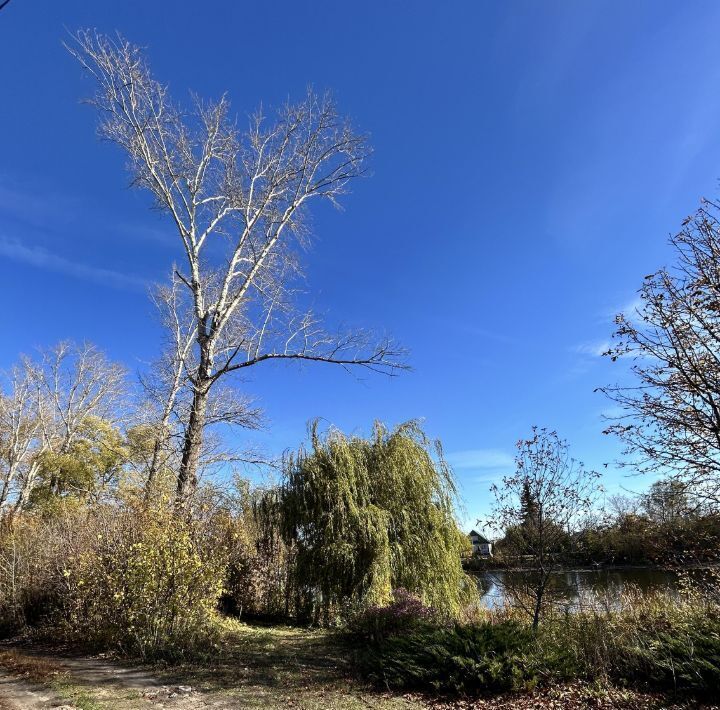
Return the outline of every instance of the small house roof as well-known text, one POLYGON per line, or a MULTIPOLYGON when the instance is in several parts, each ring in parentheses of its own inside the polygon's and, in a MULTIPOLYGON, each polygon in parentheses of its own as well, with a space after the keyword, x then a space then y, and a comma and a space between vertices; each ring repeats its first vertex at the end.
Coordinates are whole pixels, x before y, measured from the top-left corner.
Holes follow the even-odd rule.
POLYGON ((474 530, 472 530, 469 534, 470 537, 474 537, 478 538, 478 542, 486 544, 489 544, 490 542, 485 536, 481 534, 474 530))

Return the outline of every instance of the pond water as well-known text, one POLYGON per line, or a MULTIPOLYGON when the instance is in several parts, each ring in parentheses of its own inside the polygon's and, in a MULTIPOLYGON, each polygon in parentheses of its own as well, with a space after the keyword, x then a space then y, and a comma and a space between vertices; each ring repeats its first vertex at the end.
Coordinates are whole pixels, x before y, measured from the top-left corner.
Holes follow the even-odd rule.
MULTIPOLYGON (((633 588, 645 592, 660 590, 674 590, 678 588, 679 578, 676 572, 659 569, 637 568, 593 570, 586 569, 558 571, 552 575, 549 585, 553 590, 553 597, 561 596, 569 608, 578 608, 581 600, 591 596, 601 599, 617 599, 623 592, 633 588)), ((528 582, 528 572, 518 571, 494 570, 476 573, 482 606, 490 609, 502 606, 508 599, 508 589, 519 589, 523 582, 528 582)))

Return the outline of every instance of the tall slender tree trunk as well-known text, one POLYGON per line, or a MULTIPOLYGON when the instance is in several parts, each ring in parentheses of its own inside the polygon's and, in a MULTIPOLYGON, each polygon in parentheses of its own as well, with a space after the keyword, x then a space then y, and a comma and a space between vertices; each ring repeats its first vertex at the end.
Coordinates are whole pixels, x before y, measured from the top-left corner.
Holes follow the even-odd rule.
POLYGON ((145 483, 145 502, 150 500, 155 490, 155 481, 163 466, 167 463, 170 434, 168 423, 169 416, 161 421, 153 446, 152 457, 148 469, 147 477, 145 483))
POLYGON ((194 390, 192 406, 187 429, 185 435, 180 468, 178 473, 176 494, 178 506, 181 507, 185 505, 197 486, 197 474, 203 442, 203 438, 207 407, 209 387, 209 383, 198 382, 194 390))
POLYGON ((145 489, 145 499, 149 500, 152 494, 155 481, 158 473, 167 460, 166 450, 171 435, 170 428, 170 421, 180 389, 184 369, 186 353, 179 350, 172 383, 169 390, 153 447, 152 458, 149 466, 145 489))
POLYGON ((0 514, 9 496, 11 486, 16 476, 18 470, 19 462, 15 458, 10 464, 5 478, 3 482, 2 488, 0 488, 0 514))
POLYGON ((179 509, 185 507, 197 486, 197 474, 202 450, 207 408, 210 388, 214 382, 211 376, 213 364, 212 343, 206 332, 206 323, 203 322, 197 340, 199 347, 199 363, 196 378, 193 383, 193 399, 187 428, 185 434, 181 461, 177 479, 176 504, 179 509))
POLYGON ((145 501, 149 500, 152 494, 155 479, 160 466, 160 457, 161 451, 164 446, 165 435, 162 429, 157 435, 153 447, 152 458, 148 469, 148 473, 145 485, 145 501))
POLYGON ((22 488, 15 502, 15 504, 10 514, 12 518, 20 511, 27 506, 33 489, 35 480, 40 469, 40 466, 37 461, 33 461, 25 477, 22 488))
POLYGON ((545 590, 549 576, 547 572, 543 569, 541 573, 540 581, 535 590, 535 602, 532 625, 533 631, 537 631, 539 624, 545 590))
POLYGON ((9 494, 10 487, 14 476, 12 470, 11 470, 3 482, 2 487, 0 490, 0 514, 9 494))

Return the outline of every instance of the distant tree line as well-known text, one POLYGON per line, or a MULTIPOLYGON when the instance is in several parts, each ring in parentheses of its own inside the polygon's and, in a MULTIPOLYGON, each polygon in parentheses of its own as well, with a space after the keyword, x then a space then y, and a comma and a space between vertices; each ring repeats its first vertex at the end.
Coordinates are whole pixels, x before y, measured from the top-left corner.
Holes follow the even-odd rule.
MULTIPOLYGON (((611 496, 603 508, 592 511, 582 526, 571 532, 558 525, 554 528, 553 538, 546 551, 547 557, 560 566, 654 565, 676 567, 715 562, 719 561, 720 541, 720 514, 713 508, 693 500, 675 479, 663 479, 652 484, 647 493, 633 496, 623 495, 611 496)), ((503 536, 496 541, 494 564, 504 566, 524 566, 531 552, 528 536, 531 523, 526 518, 520 525, 508 528, 503 536)), ((532 513, 534 502, 525 507, 532 513)))

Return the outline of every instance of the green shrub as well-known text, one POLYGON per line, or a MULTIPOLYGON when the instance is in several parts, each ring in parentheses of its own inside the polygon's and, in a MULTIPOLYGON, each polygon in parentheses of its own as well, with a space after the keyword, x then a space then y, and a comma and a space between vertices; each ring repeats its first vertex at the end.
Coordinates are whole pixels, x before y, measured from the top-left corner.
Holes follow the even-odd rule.
POLYGON ((496 624, 485 623, 469 625, 455 625, 445 628, 425 622, 419 622, 407 632, 387 635, 368 645, 359 655, 360 665, 367 677, 390 688, 415 688, 451 693, 475 693, 483 691, 502 691, 520 687, 532 681, 533 675, 527 660, 533 641, 532 633, 528 628, 516 622, 509 621, 496 624))
POLYGON ((706 596, 680 596, 669 592, 650 595, 626 593, 601 606, 598 599, 595 605, 580 612, 551 615, 534 636, 529 626, 507 618, 495 623, 484 622, 443 627, 423 617, 425 613, 405 613, 414 606, 406 603, 369 611, 359 617, 354 630, 361 633, 365 647, 357 654, 362 673, 374 681, 391 688, 414 688, 442 692, 471 694, 487 691, 503 691, 536 684, 550 684, 581 679, 634 687, 644 690, 675 692, 681 696, 714 697, 720 687, 720 607, 706 596))
POLYGON ((625 663, 616 671, 616 675, 623 680, 642 679, 650 685, 680 690, 688 690, 702 694, 717 693, 720 688, 720 625, 717 619, 697 618, 693 624, 685 628, 675 628, 648 630, 643 642, 626 654, 625 663))
POLYGON ((578 677, 606 679, 616 683, 702 695, 715 693, 720 686, 720 613, 716 605, 695 597, 685 598, 667 593, 645 596, 638 594, 624 595, 617 603, 617 609, 594 609, 554 618, 541 628, 534 662, 544 675, 555 678, 569 679, 578 677))

